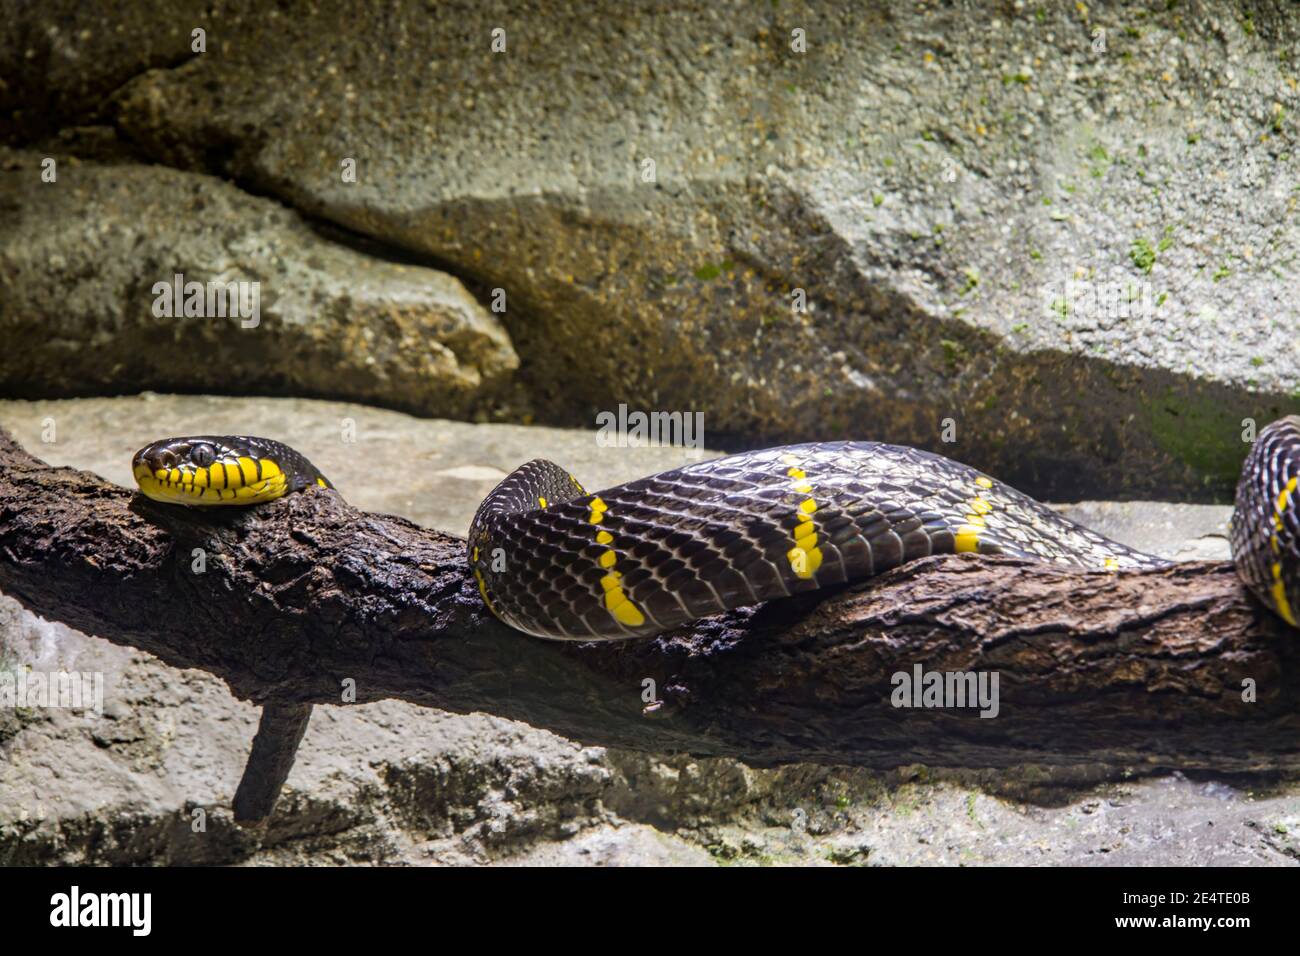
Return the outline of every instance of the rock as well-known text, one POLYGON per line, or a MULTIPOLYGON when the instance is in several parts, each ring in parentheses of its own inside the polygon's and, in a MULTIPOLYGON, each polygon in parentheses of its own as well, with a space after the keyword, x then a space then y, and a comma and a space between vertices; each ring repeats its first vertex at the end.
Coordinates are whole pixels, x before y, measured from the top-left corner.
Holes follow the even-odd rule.
POLYGON ((203 3, 154 0, 120 5, 111 19, 75 0, 47 0, 36 6, 20 0, 4 0, 0 5, 0 22, 6 23, 0 39, 0 142, 41 136, 57 131, 69 116, 91 116, 117 87, 145 69, 177 64, 192 56, 192 29, 205 21, 203 3))
POLYGON ((502 865, 519 866, 709 866, 714 862, 705 850, 672 838, 646 825, 628 825, 617 827, 607 825, 587 830, 565 842, 543 844, 524 854, 503 859, 502 865))
POLYGON ((43 183, 38 153, 0 153, 0 334, 0 392, 24 395, 75 395, 155 388, 189 391, 201 388, 251 394, 326 394, 465 417, 489 415, 501 400, 518 360, 505 330, 454 278, 428 268, 385 261, 321 238, 296 213, 209 176, 138 164, 92 163, 56 156, 56 182, 43 183), (206 295, 209 282, 242 283, 237 317, 232 296, 219 298, 226 311, 214 314, 218 298, 206 295), (187 313, 191 284, 202 291, 204 318, 187 313))
MULTIPOLYGON (((0 672, 74 670, 105 675, 102 716, 49 707, 0 713, 0 863, 171 863, 612 865, 720 862, 735 864, 1074 863, 1157 860, 1172 864, 1284 864, 1297 857, 1294 785, 1250 792, 1244 780, 1191 782, 1180 776, 1109 782, 1095 768, 933 773, 920 766, 880 775, 852 768, 801 765, 756 770, 737 761, 635 753, 580 746, 547 732, 485 715, 457 716, 392 701, 358 707, 317 707, 279 807, 261 841, 232 824, 228 807, 255 727, 256 713, 205 672, 174 670, 151 657, 38 619, 0 597, 0 672)), ((682 448, 601 448, 590 432, 425 420, 362 406, 308 400, 146 395, 106 399, 0 402, 0 422, 27 447, 50 463, 86 468, 128 485, 130 453, 153 438, 190 431, 243 431, 285 439, 311 457, 359 507, 395 512, 426 525, 462 534, 479 500, 500 474, 539 454, 565 464, 594 489, 684 463, 682 448)), ((1168 555, 1214 538, 1224 508, 1085 502, 1065 509, 1128 542, 1168 555)))
POLYGON ((1297 314, 1296 80, 1280 52, 1299 48, 1300 12, 1284 4, 1021 6, 990 21, 960 6, 867 12, 828 1, 797 8, 680 3, 664 16, 630 22, 622 6, 592 0, 566 9, 484 2, 438 17, 413 0, 393 6, 382 34, 357 29, 352 11, 323 9, 309 17, 263 16, 238 3, 208 16, 209 50, 174 67, 142 71, 121 86, 102 113, 154 160, 221 175, 452 270, 477 288, 505 293, 504 322, 524 359, 520 374, 544 419, 572 423, 623 400, 634 407, 705 410, 712 435, 752 443, 851 436, 925 445, 958 457, 1040 495, 1227 498, 1245 452, 1242 419, 1263 423, 1294 407, 1300 390, 1297 314), (801 289, 808 311, 792 310, 801 289))
POLYGON ((1228 538, 1228 523, 1233 509, 1228 506, 1175 504, 1160 502, 1081 502, 1072 505, 1060 506, 1059 510, 1072 520, 1140 550, 1178 561, 1203 560, 1231 560, 1231 553, 1228 538))
POLYGON ((256 707, 233 699, 221 682, 202 672, 174 670, 147 656, 41 622, 4 598, 0 606, 0 632, 11 656, 23 632, 57 631, 58 666, 104 674, 106 707, 102 718, 54 708, 35 710, 16 733, 0 732, 6 771, 0 779, 0 859, 11 864, 90 863, 96 864, 227 863, 249 858, 272 862, 479 862, 547 840, 556 840, 606 819, 594 804, 610 773, 590 752, 548 733, 485 716, 455 717, 391 701, 364 708, 323 709, 313 716, 303 745, 313 752, 298 762, 262 841, 232 824, 229 806, 257 720, 256 707))

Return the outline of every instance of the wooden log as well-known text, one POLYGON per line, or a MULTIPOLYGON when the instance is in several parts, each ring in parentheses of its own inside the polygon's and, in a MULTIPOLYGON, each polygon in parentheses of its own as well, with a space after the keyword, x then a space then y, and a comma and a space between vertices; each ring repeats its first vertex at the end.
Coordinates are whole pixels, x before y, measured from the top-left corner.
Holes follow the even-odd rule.
POLYGON ((1137 769, 1293 770, 1300 766, 1300 636, 1249 597, 1228 563, 1190 562, 1155 571, 1112 573, 1072 571, 1002 558, 959 555, 920 560, 853 588, 731 612, 644 642, 569 644, 532 639, 501 624, 485 609, 466 570, 463 541, 395 517, 358 511, 332 491, 314 490, 250 509, 195 510, 157 504, 85 472, 48 466, 29 455, 0 428, 0 589, 48 619, 154 654, 173 666, 202 668, 225 680, 235 695, 264 705, 265 746, 254 745, 243 809, 255 817, 275 798, 311 705, 398 699, 460 713, 486 712, 544 727, 586 744, 738 757, 754 765, 819 762, 886 768, 907 764, 990 768, 1027 764, 1137 769), (897 706, 900 677, 922 671, 974 672, 998 683, 997 715, 982 718, 976 708, 897 706))

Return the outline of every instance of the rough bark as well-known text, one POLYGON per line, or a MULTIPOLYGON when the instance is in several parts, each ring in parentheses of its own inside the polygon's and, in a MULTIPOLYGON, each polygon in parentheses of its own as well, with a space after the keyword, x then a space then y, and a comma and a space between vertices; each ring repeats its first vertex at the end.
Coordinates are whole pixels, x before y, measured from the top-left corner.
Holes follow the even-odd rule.
POLYGON ((1300 637, 1250 598, 1227 563, 1193 562, 1147 572, 1085 573, 1009 560, 965 555, 926 559, 822 598, 787 600, 708 619, 660 638, 627 643, 577 645, 529 639, 491 618, 466 572, 463 541, 388 515, 360 512, 334 492, 312 491, 251 509, 194 510, 156 504, 85 472, 47 467, 0 430, 0 588, 46 618, 156 655, 171 665, 205 669, 226 681, 234 694, 267 707, 241 791, 244 819, 269 813, 313 704, 344 704, 353 687, 357 703, 392 697, 460 713, 483 711, 545 727, 587 744, 738 757, 756 766, 808 761, 891 767, 911 763, 972 767, 1099 764, 1121 768, 1293 769, 1300 765, 1300 637), (927 670, 996 672, 1001 712, 984 720, 972 709, 899 708, 891 705, 892 675, 920 664, 927 670), (1243 701, 1243 681, 1254 681, 1257 699, 1243 701), (642 699, 652 680, 654 703, 642 699))

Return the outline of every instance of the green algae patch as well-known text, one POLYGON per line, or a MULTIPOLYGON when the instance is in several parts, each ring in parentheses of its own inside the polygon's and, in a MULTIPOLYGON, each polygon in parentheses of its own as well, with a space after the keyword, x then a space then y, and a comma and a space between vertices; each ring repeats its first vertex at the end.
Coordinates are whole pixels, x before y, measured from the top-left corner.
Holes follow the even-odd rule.
POLYGON ((725 273, 732 273, 735 269, 735 263, 731 260, 725 260, 717 264, 706 263, 694 271, 694 275, 700 282, 706 282, 717 278, 725 273))
MULTIPOLYGON (((1243 428, 1242 421, 1248 414, 1238 407, 1203 396, 1179 394, 1168 388, 1161 397, 1143 398, 1142 404, 1153 440, 1159 448, 1197 472, 1203 483, 1219 492, 1231 495, 1250 445, 1242 440, 1243 428)), ((1257 422, 1258 428, 1267 422, 1257 422)))
POLYGON ((1144 273, 1150 273, 1156 261, 1156 252, 1148 240, 1143 237, 1139 237, 1133 241, 1130 247, 1130 258, 1134 265, 1144 273))

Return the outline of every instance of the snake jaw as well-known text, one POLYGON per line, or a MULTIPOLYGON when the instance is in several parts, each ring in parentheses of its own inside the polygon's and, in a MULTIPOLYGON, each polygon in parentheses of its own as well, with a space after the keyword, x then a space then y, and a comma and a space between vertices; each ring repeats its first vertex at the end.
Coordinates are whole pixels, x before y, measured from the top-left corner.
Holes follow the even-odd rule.
POLYGON ((134 468, 134 475, 141 492, 149 499, 165 503, 192 506, 249 505, 274 500, 286 494, 284 477, 279 476, 232 488, 210 487, 207 482, 195 480, 199 477, 194 471, 181 471, 180 481, 157 477, 145 466, 134 468))
POLYGON ((187 485, 181 482, 174 482, 158 477, 146 466, 135 466, 133 471, 136 482, 141 492, 152 500, 167 503, 190 505, 199 503, 198 490, 191 484, 187 485))

